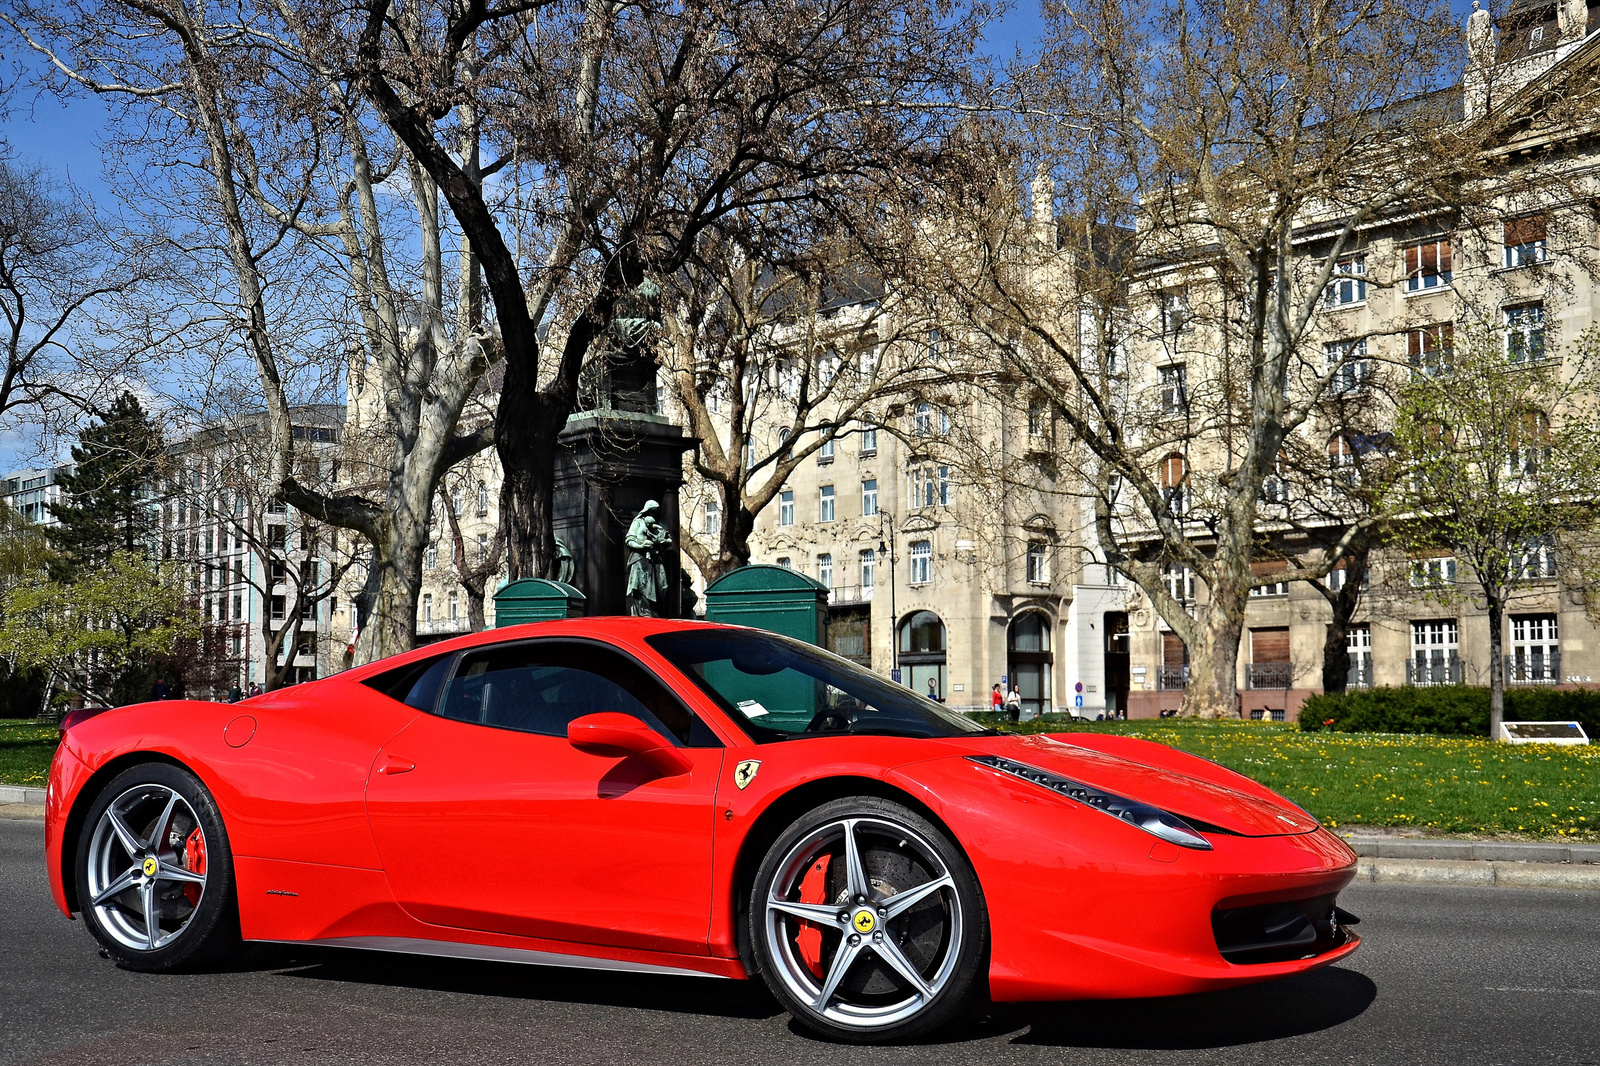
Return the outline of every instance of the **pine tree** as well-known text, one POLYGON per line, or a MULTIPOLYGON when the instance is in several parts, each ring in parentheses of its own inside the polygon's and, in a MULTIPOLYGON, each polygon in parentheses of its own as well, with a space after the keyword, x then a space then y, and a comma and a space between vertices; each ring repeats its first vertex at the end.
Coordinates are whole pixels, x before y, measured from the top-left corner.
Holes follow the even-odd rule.
POLYGON ((135 396, 125 391, 105 414, 80 432, 79 444, 71 450, 75 471, 59 478, 64 500, 51 509, 60 524, 50 530, 50 540, 56 555, 50 566, 52 580, 68 581, 106 566, 115 552, 122 551, 140 558, 149 554, 158 516, 150 494, 163 461, 164 441, 135 396))

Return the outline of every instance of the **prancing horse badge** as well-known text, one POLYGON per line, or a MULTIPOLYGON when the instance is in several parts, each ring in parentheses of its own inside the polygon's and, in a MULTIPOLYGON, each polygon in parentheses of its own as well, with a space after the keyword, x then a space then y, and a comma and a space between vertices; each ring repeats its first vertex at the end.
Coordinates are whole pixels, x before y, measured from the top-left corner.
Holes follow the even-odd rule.
POLYGON ((736 786, 741 790, 745 789, 754 779, 761 765, 759 760, 746 760, 738 763, 736 767, 734 776, 736 786))

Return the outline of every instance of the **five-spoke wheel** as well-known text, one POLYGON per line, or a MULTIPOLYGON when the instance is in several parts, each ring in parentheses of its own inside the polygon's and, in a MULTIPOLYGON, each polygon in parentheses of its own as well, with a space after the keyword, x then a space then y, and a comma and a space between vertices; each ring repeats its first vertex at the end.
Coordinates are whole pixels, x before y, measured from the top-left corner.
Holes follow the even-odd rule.
POLYGON ((123 772, 102 791, 86 819, 79 843, 78 882, 82 907, 91 932, 120 962, 137 969, 164 970, 190 963, 230 946, 238 938, 232 908, 231 864, 225 834, 211 798, 197 779, 184 770, 165 764, 146 764, 123 772))
POLYGON ((966 858, 938 828, 903 806, 878 798, 856 797, 824 805, 796 822, 771 848, 755 880, 750 906, 752 942, 759 966, 776 996, 805 1024, 835 1038, 857 1041, 903 1040, 949 1022, 981 996, 987 925, 981 894, 966 858))

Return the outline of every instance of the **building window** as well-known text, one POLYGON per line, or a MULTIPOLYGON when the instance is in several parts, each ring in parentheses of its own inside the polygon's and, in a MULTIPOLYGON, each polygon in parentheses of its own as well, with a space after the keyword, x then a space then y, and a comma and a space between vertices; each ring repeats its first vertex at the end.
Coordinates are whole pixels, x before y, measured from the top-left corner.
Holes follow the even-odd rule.
POLYGON ((1030 443, 1037 447, 1047 442, 1051 435, 1051 414, 1049 405, 1043 398, 1035 397, 1030 401, 1027 414, 1030 443))
POLYGON ((1028 545, 1026 559, 1026 571, 1027 581, 1032 584, 1047 584, 1049 580, 1047 545, 1041 541, 1031 541, 1028 545))
POLYGON ((1339 261, 1335 267, 1325 295, 1326 306, 1341 307, 1363 303, 1366 298, 1366 273, 1364 256, 1354 256, 1339 261))
POLYGON ((1508 268, 1522 267, 1544 262, 1546 258, 1547 244, 1547 228, 1545 216, 1541 214, 1506 221, 1504 228, 1504 265, 1508 268))
POLYGON ((936 486, 933 466, 919 466, 911 469, 908 474, 908 484, 909 488, 908 501, 910 508, 915 509, 933 506, 935 502, 936 486))
POLYGON ((243 621, 242 600, 242 596, 236 593, 232 598, 232 613, 231 617, 233 621, 243 621))
POLYGON ((794 494, 792 490, 783 490, 780 496, 780 502, 779 525, 785 527, 794 525, 795 519, 794 494))
POLYGON ((478 484, 478 492, 477 515, 484 516, 488 514, 488 488, 485 482, 481 481, 478 484))
POLYGON ((1255 598, 1287 596, 1289 591, 1288 582, 1281 576, 1286 572, 1287 564, 1283 562, 1271 561, 1250 564, 1255 582, 1249 591, 1249 596, 1255 598))
POLYGON ((1337 434, 1328 441, 1328 450, 1332 481, 1335 489, 1356 487, 1360 485, 1361 477, 1356 448, 1345 434, 1337 434))
POLYGON ((451 591, 448 597, 448 616, 450 621, 454 622, 458 620, 459 614, 458 593, 451 591))
POLYGON ((1195 574, 1191 568, 1181 567, 1176 564, 1168 564, 1163 570, 1163 578, 1167 591, 1173 598, 1181 603, 1192 603, 1195 598, 1195 574))
POLYGON ((1409 246, 1404 249, 1405 288, 1408 293, 1449 286, 1452 278, 1452 247, 1449 238, 1441 238, 1409 246))
MULTIPOLYGON (((1342 590, 1349 579, 1349 571, 1346 565, 1342 563, 1328 573, 1325 580, 1328 589, 1336 593, 1342 590)), ((1359 588, 1364 591, 1369 588, 1370 578, 1370 571, 1364 567, 1359 576, 1359 588)))
POLYGON ((871 593, 875 583, 875 574, 876 554, 873 549, 866 549, 859 552, 860 582, 864 599, 870 598, 871 593))
POLYGON ((835 488, 831 485, 821 486, 821 493, 819 513, 819 522, 832 522, 835 518, 835 488))
POLYGON ((1347 686, 1353 688, 1369 688, 1372 684, 1371 631, 1369 624, 1350 627, 1346 635, 1349 664, 1347 676, 1347 686))
POLYGON ((873 425, 867 425, 861 430, 860 455, 865 457, 875 455, 877 451, 877 428, 873 425))
POLYGON ((951 489, 950 466, 942 465, 937 468, 938 490, 938 502, 940 507, 949 507, 951 500, 951 489))
POLYGON ((485 533, 478 533, 477 540, 476 559, 477 563, 481 565, 487 560, 488 552, 488 535, 485 533))
POLYGON ((910 543, 910 575, 907 582, 913 586, 928 584, 931 580, 932 550, 930 541, 923 540, 910 543))
POLYGON ((1557 575, 1556 557, 1552 538, 1545 536, 1512 545, 1509 566, 1510 576, 1513 581, 1534 582, 1554 579, 1557 575))
POLYGON ((286 600, 285 596, 280 594, 271 596, 269 602, 269 614, 270 620, 277 621, 284 620, 286 616, 286 600))
POLYGON ((1513 363, 1535 362, 1545 358, 1545 323, 1544 308, 1541 303, 1504 308, 1505 337, 1504 338, 1506 359, 1513 363))
POLYGON ((857 362, 859 375, 864 380, 870 380, 876 375, 879 365, 879 347, 875 345, 868 345, 858 353, 857 362))
POLYGON ((1373 364, 1367 357, 1367 341, 1363 339, 1355 341, 1341 341, 1324 344, 1326 370, 1329 375, 1329 391, 1336 395, 1350 394, 1365 388, 1372 380, 1373 364))
POLYGON ((1456 583, 1457 566, 1455 556, 1441 555, 1425 558, 1415 558, 1410 561, 1409 578, 1411 587, 1418 588, 1449 587, 1456 583))
POLYGON ((1182 516, 1187 511, 1186 487, 1187 467, 1185 459, 1177 453, 1171 453, 1161 461, 1159 477, 1163 501, 1173 516, 1182 516))
POLYGON ((1553 614, 1512 616, 1512 651, 1506 661, 1506 681, 1515 684, 1555 684, 1561 682, 1557 616, 1553 614))
POLYGON ((1408 331, 1407 336, 1409 357, 1413 377, 1441 377, 1449 374, 1453 339, 1453 323, 1444 323, 1408 331))
POLYGON ((818 580, 825 588, 832 590, 834 586, 834 572, 833 557, 831 553, 820 553, 818 557, 818 580))
POLYGON ((828 436, 821 444, 819 449, 817 461, 819 465, 826 465, 833 462, 835 455, 835 443, 832 437, 828 436))
POLYGON ((933 409, 931 404, 925 401, 917 404, 914 417, 914 433, 918 436, 930 436, 933 432, 933 409))
POLYGON ((1160 401, 1163 414, 1171 416, 1187 414, 1186 366, 1181 364, 1158 368, 1160 395, 1160 401))
POLYGON ((1260 496, 1261 501, 1265 503, 1281 504, 1287 502, 1289 497, 1289 487, 1287 477, 1287 469, 1288 463, 1286 454, 1281 450, 1270 472, 1263 478, 1260 496))
POLYGON ((451 514, 458 516, 462 515, 463 503, 463 494, 459 487, 452 490, 450 498, 451 514))
POLYGON ((784 569, 792 569, 792 561, 790 557, 780 557, 775 560, 777 566, 784 569))
POLYGON ((878 514, 878 485, 876 479, 864 479, 861 483, 861 516, 870 517, 878 514))
POLYGON ((707 537, 714 537, 720 534, 721 519, 719 501, 712 499, 706 502, 704 515, 703 532, 707 537))
POLYGON ((424 569, 431 571, 437 567, 438 555, 437 544, 429 544, 425 551, 424 564, 424 569))
POLYGON ((1162 292, 1159 297, 1160 329, 1163 334, 1172 334, 1180 332, 1188 328, 1191 316, 1187 293, 1180 290, 1162 292))
POLYGON ((1458 626, 1455 620, 1412 621, 1412 657, 1408 665, 1408 682, 1418 685, 1456 684, 1461 681, 1458 626))
POLYGON ((433 618, 433 596, 430 592, 423 595, 423 618, 424 622, 432 623, 433 618))

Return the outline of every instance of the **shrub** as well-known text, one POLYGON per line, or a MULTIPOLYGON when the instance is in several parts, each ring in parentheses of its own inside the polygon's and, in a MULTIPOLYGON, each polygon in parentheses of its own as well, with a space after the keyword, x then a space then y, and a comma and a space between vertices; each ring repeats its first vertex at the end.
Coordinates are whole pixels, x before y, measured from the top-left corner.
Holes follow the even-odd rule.
MULTIPOLYGON (((1354 691, 1337 695, 1321 694, 1308 697, 1299 713, 1299 725, 1305 731, 1372 732, 1484 737, 1488 732, 1489 690, 1485 687, 1441 686, 1382 688, 1354 691)), ((1600 691, 1538 688, 1510 688, 1505 695, 1505 718, 1509 721, 1579 721, 1590 738, 1600 740, 1600 691)))

